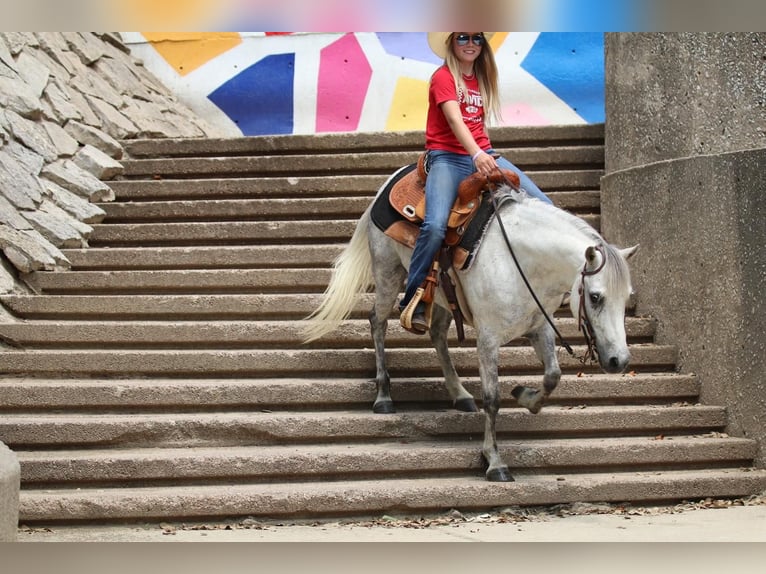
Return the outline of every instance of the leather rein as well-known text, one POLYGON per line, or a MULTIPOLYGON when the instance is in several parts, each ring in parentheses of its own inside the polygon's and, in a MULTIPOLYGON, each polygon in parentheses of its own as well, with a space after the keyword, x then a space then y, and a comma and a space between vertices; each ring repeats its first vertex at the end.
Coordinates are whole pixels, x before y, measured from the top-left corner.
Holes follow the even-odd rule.
MULTIPOLYGON (((578 323, 578 331, 582 331, 586 342, 586 353, 579 359, 582 364, 589 360, 594 361, 598 355, 596 340, 584 300, 584 289, 585 277, 595 275, 602 270, 606 262, 606 255, 602 247, 599 245, 594 248, 602 254, 601 264, 595 270, 587 271, 587 260, 580 274, 581 278, 578 290, 579 298, 578 323)), ((503 237, 516 266, 523 280, 539 309, 570 356, 574 356, 574 350, 563 337, 540 302, 524 273, 513 250, 502 220, 498 215, 497 218, 503 237)), ((499 207, 494 193, 489 193, 495 213, 498 214, 499 207)), ((505 183, 516 191, 521 193, 521 189, 504 176, 505 183)))

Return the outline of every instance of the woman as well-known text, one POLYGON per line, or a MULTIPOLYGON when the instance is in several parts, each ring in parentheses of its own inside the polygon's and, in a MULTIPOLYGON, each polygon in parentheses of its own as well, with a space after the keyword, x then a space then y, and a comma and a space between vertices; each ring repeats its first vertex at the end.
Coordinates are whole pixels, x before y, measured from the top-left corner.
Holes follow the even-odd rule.
MULTIPOLYGON (((431 77, 429 89, 429 103, 426 128, 427 169, 425 218, 413 252, 404 296, 399 305, 400 312, 405 311, 428 274, 432 262, 443 241, 450 210, 456 198, 459 183, 476 171, 488 175, 498 168, 512 170, 519 174, 522 188, 531 196, 547 202, 551 202, 529 178, 504 158, 496 159, 486 129, 487 120, 491 117, 498 118, 500 105, 498 99, 498 73, 492 49, 488 42, 493 34, 488 32, 438 32, 428 34, 429 45, 436 55, 444 59, 444 63, 431 77)), ((425 316, 425 303, 417 302, 410 319, 409 312, 402 314, 402 324, 410 331, 423 334, 429 326, 425 316)))

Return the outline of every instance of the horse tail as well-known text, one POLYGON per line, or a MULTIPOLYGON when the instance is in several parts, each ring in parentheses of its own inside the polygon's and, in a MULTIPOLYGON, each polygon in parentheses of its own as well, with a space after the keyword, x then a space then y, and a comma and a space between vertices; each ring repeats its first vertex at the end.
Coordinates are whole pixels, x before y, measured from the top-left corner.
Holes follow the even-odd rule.
POLYGON ((313 341, 338 328, 343 320, 350 315, 356 301, 357 295, 369 289, 374 283, 372 271, 372 259, 368 244, 368 229, 370 221, 370 207, 362 215, 348 244, 341 254, 335 259, 330 282, 323 295, 322 301, 318 308, 304 319, 310 323, 303 329, 304 343, 313 341))

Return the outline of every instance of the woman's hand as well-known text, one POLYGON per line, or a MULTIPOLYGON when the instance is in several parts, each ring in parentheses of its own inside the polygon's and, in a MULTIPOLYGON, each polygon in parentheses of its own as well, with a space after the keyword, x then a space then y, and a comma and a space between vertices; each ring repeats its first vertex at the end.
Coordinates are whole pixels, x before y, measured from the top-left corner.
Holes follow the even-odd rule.
POLYGON ((498 167, 495 159, 487 153, 482 151, 474 160, 474 164, 478 173, 485 175, 489 175, 493 173, 498 167))

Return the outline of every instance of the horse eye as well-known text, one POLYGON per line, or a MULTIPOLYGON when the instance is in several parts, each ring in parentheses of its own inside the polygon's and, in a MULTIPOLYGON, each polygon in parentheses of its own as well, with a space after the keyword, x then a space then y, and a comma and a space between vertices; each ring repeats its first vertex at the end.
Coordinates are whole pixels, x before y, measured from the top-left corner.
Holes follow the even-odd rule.
POLYGON ((599 304, 602 298, 601 295, 598 293, 591 293, 590 296, 590 300, 593 305, 599 304))

